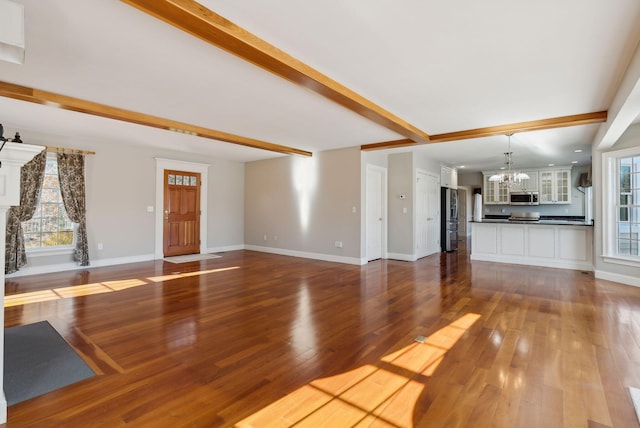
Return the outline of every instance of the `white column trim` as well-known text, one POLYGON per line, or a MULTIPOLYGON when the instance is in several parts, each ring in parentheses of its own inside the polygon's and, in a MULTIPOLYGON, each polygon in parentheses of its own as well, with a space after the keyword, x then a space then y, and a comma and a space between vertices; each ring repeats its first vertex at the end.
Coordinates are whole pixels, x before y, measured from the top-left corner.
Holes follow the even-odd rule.
MULTIPOLYGON (((19 205, 20 201, 20 183, 21 167, 42 151, 46 147, 33 145, 16 143, 6 143, 0 154, 0 230, 6 231, 6 213, 9 207, 19 205)), ((4 329, 5 325, 4 310, 0 312, 0 385, 1 389, 0 400, 0 424, 5 424, 7 421, 7 403, 6 396, 4 392, 4 329)), ((0 308, 4 309, 5 281, 4 267, 5 261, 5 252, 6 238, 4 232, 0 234, 0 252, 3 262, 0 271, 1 294, 0 301, 0 308)))

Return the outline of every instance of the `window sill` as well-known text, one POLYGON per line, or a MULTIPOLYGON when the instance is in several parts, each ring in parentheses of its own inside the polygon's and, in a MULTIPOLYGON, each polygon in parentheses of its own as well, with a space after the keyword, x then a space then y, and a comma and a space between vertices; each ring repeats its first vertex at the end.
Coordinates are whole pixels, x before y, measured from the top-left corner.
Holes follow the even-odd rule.
POLYGON ((60 247, 48 249, 36 249, 26 250, 27 257, 42 257, 62 255, 70 255, 74 253, 74 247, 69 246, 67 247, 60 247))
POLYGON ((632 257, 613 256, 607 255, 602 256, 604 262, 609 263, 622 265, 640 268, 640 258, 632 257))

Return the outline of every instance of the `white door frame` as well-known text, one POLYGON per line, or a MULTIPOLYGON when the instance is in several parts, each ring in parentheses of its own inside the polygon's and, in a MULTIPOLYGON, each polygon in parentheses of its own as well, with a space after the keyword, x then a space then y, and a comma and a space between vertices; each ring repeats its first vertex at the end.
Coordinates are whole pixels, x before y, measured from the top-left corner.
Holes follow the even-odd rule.
POLYGON ((207 202, 208 164, 195 163, 191 162, 159 158, 155 158, 156 162, 156 186, 155 244, 154 259, 161 259, 164 257, 163 248, 163 222, 164 200, 164 171, 168 169, 189 172, 199 173, 201 177, 200 198, 200 253, 207 253, 207 202))
MULTIPOLYGON (((382 216, 381 229, 382 227, 381 236, 381 254, 383 259, 388 259, 387 238, 388 223, 387 214, 388 209, 387 204, 387 188, 388 184, 387 180, 387 168, 382 167, 372 164, 366 164, 367 176, 366 184, 367 188, 371 185, 368 181, 368 174, 370 170, 372 170, 380 173, 382 177, 381 181, 382 185, 381 192, 381 208, 382 216)), ((368 259, 367 248, 368 250, 368 243, 366 238, 367 234, 366 224, 368 224, 368 217, 369 213, 366 213, 365 218, 365 259, 368 259)), ((365 193, 366 195, 366 188, 365 193)))

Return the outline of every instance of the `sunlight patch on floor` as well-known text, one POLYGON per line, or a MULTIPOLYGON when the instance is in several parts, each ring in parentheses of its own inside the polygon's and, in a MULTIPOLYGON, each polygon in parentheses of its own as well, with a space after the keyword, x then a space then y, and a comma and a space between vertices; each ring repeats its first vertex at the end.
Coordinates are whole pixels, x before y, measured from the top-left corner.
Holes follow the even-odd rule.
POLYGON ((272 427, 369 426, 374 422, 376 426, 389 427, 413 427, 413 412, 416 401, 424 391, 424 380, 433 374, 448 352, 474 323, 479 319, 481 315, 469 313, 432 334, 423 344, 415 342, 382 358, 377 365, 366 365, 347 372, 313 381, 252 415, 237 424, 236 427, 272 427))
POLYGON ((56 300, 113 292, 154 283, 164 282, 176 279, 210 274, 230 270, 239 269, 239 266, 229 267, 202 271, 198 271, 183 273, 179 273, 143 279, 130 279, 78 285, 59 288, 7 295, 4 299, 4 308, 10 307, 56 300))

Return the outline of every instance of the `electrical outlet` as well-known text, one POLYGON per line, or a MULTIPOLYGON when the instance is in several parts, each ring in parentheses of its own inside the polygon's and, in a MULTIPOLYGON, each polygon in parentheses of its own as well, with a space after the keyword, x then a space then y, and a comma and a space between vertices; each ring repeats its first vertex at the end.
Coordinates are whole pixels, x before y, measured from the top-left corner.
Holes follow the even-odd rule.
POLYGON ((267 236, 266 233, 263 237, 264 241, 267 241, 267 236))
POLYGON ((97 249, 100 251, 103 250, 103 243, 98 243, 97 245, 97 249))
POLYGON ((338 248, 343 248, 343 244, 342 241, 335 241, 335 247, 338 248))
POLYGON ((278 241, 278 235, 274 235, 274 241, 278 241))

